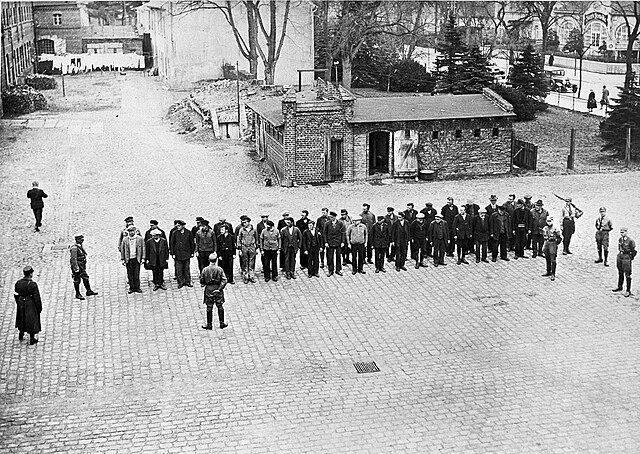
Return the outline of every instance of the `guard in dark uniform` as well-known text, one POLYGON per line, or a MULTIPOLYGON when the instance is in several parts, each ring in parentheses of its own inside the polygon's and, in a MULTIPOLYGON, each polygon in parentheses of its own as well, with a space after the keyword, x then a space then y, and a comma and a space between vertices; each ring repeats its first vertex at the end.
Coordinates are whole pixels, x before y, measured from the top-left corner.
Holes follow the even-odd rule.
POLYGON ((626 291, 624 294, 625 298, 631 296, 631 284, 632 262, 637 253, 635 241, 627 235, 628 231, 627 227, 620 227, 620 237, 618 241, 617 269, 618 269, 618 287, 612 290, 614 292, 622 291, 624 279, 626 275, 626 291))
POLYGON ((75 298, 81 300, 85 299, 80 292, 80 282, 82 281, 85 287, 87 296, 99 295, 98 293, 92 290, 89 281, 89 276, 86 271, 86 260, 87 254, 82 245, 84 241, 84 235, 77 235, 75 238, 76 243, 70 247, 70 263, 72 274, 75 291, 75 298))
POLYGON ((216 264, 217 256, 215 252, 209 255, 210 264, 202 270, 200 277, 200 282, 204 287, 204 299, 203 303, 207 305, 207 323, 201 327, 206 330, 212 330, 212 317, 213 306, 215 305, 218 311, 219 325, 222 330, 229 325, 224 321, 224 310, 223 306, 224 300, 224 289, 227 283, 227 279, 223 270, 216 264))
POLYGON ((42 310, 42 303, 39 291, 38 286, 32 279, 34 270, 31 266, 25 266, 23 270, 24 277, 16 282, 14 289, 14 297, 17 305, 16 322, 15 326, 19 331, 19 340, 23 340, 25 331, 30 334, 30 345, 36 344, 38 340, 35 335, 41 331, 40 314, 42 310))
POLYGON ((595 237, 597 245, 598 254, 598 258, 594 263, 600 263, 604 262, 604 266, 608 267, 609 241, 609 233, 612 229, 612 222, 606 215, 606 207, 600 207, 599 211, 600 217, 596 219, 595 224, 596 230, 595 237), (604 260, 603 259, 603 250, 604 252, 604 260))

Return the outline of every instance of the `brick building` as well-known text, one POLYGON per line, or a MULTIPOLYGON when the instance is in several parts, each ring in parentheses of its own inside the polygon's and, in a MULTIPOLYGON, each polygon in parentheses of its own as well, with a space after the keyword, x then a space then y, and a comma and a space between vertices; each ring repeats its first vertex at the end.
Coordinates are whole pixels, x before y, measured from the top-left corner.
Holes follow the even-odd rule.
POLYGON ((284 185, 332 181, 359 181, 383 176, 400 177, 415 177, 419 170, 433 170, 439 178, 472 175, 502 174, 510 170, 511 154, 512 106, 491 90, 485 89, 482 94, 396 97, 358 98, 342 87, 336 88, 318 78, 314 90, 296 92, 292 89, 283 98, 269 98, 247 104, 249 124, 253 131, 259 153, 272 167, 284 185))
POLYGON ((2 18, 2 61, 0 65, 2 69, 1 82, 3 90, 12 85, 23 83, 26 75, 33 72, 35 52, 34 20, 33 15, 32 2, 6 2, 1 2, 2 18))
POLYGON ((34 2, 34 17, 36 24, 36 45, 38 54, 56 54, 54 55, 92 53, 129 53, 134 52, 142 56, 142 38, 137 32, 135 26, 130 24, 120 25, 105 25, 100 21, 90 16, 86 1, 53 1, 49 2, 34 2))

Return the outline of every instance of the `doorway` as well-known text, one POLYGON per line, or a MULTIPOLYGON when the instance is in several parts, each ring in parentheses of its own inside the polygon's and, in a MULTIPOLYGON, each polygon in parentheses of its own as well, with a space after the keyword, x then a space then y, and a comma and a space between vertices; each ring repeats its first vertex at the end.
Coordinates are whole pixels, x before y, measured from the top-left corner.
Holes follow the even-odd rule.
POLYGON ((382 173, 389 173, 389 154, 390 136, 388 132, 382 131, 369 133, 369 174, 382 173))

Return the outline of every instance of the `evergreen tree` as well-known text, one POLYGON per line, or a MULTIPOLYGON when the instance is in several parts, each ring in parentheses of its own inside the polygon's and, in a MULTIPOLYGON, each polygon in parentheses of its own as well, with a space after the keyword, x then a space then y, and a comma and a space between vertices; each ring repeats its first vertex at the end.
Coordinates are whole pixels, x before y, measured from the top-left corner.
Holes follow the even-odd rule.
POLYGON ((531 45, 528 45, 517 60, 513 67, 509 76, 509 82, 513 88, 520 91, 529 97, 534 98, 538 98, 541 102, 545 98, 549 90, 547 82, 544 74, 542 61, 539 54, 535 51, 531 45))
POLYGON ((463 70, 465 55, 467 52, 467 47, 463 40, 462 35, 455 27, 455 19, 450 15, 445 27, 444 38, 438 45, 436 49, 440 55, 437 56, 435 64, 436 70, 436 92, 443 93, 452 93, 456 94, 465 92, 462 84, 460 74, 463 70))
POLYGON ((620 97, 611 105, 608 117, 600 123, 600 133, 605 142, 604 150, 608 150, 615 151, 618 157, 624 158, 626 146, 627 128, 631 127, 632 136, 631 141, 632 153, 640 151, 640 89, 636 84, 631 84, 630 88, 622 88, 620 97))
POLYGON ((482 93, 483 88, 488 87, 493 83, 493 77, 489 72, 487 58, 483 55, 478 47, 474 45, 465 56, 463 68, 460 74, 460 90, 458 93, 463 94, 482 93))

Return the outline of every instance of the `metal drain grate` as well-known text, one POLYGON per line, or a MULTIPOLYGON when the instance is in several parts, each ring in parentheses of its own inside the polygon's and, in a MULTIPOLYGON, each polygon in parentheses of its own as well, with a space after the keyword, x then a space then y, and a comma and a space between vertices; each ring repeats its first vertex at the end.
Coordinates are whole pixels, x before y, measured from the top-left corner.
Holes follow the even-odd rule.
POLYGON ((371 362, 355 362, 353 363, 358 373, 365 373, 380 372, 380 370, 374 361, 369 361, 371 362))

